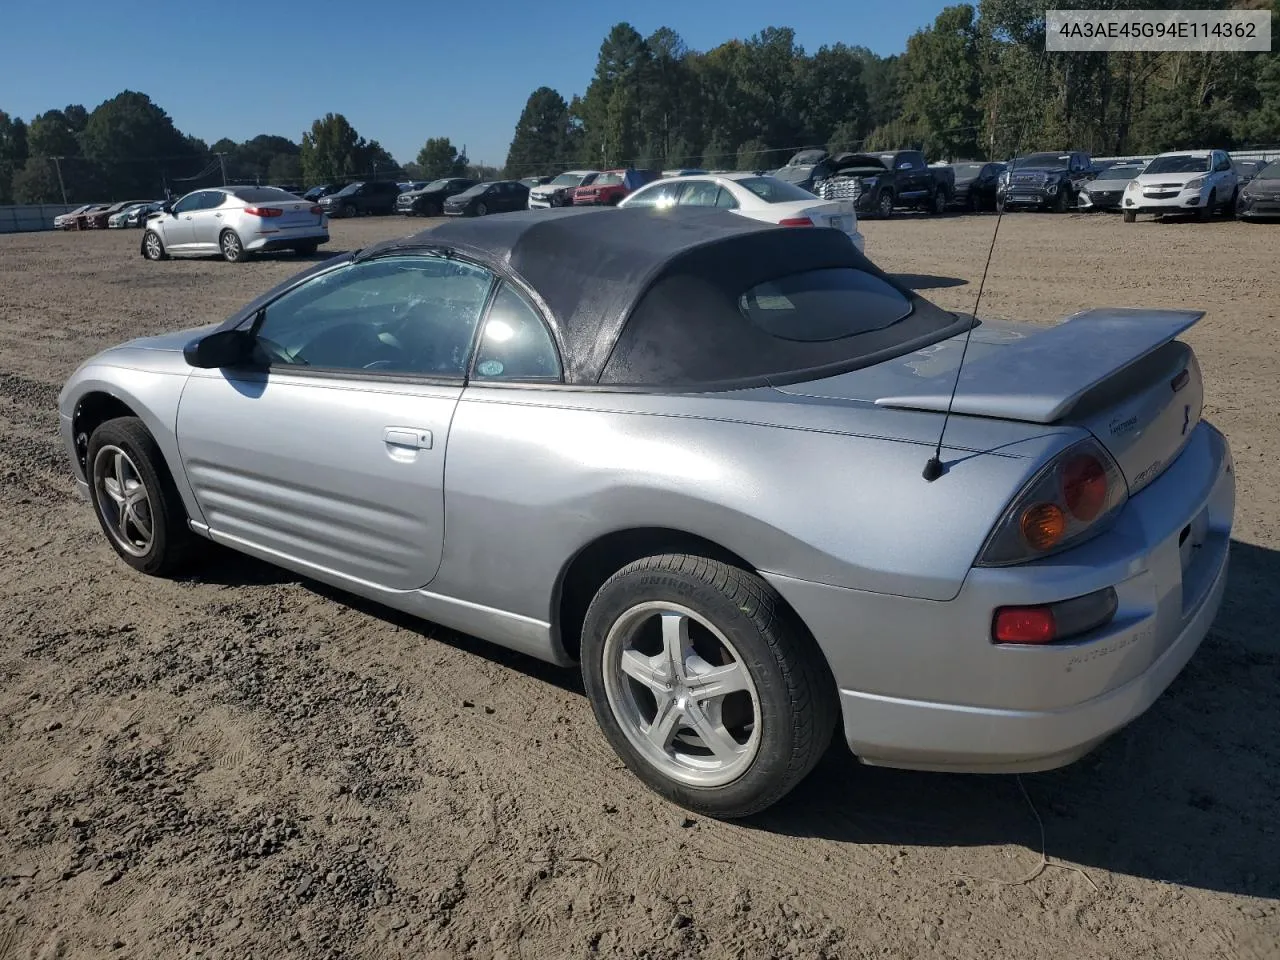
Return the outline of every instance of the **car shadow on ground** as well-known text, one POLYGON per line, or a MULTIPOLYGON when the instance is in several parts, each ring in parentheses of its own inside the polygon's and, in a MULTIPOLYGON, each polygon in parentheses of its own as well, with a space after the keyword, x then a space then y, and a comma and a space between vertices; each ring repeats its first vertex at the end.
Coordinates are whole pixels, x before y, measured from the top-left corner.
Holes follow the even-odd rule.
MULTIPOLYGON (((921 773, 859 766, 842 744, 835 745, 811 776, 778 805, 741 825, 782 835, 820 838, 841 843, 963 847, 1022 845, 1030 852, 1028 873, 1042 852, 1051 860, 1222 892, 1280 898, 1280 800, 1280 644, 1270 626, 1273 584, 1280 581, 1280 552, 1233 540, 1227 593, 1212 632, 1178 679, 1143 716, 1083 760, 1057 771, 1022 776, 921 773)), ((316 593, 381 620, 520 672, 568 692, 584 695, 579 674, 409 616, 219 547, 196 579, 229 586, 301 582, 316 593)))
POLYGON ((1059 770, 1020 777, 918 773, 858 766, 846 750, 833 749, 811 776, 779 805, 750 821, 751 827, 772 832, 847 842, 960 847, 1019 844, 1031 851, 1029 870, 1042 849, 1049 859, 1199 888, 1267 898, 1280 897, 1280 800, 1280 643, 1268 625, 1274 612, 1274 584, 1280 581, 1280 552, 1234 541, 1226 597, 1212 632, 1182 674, 1148 712, 1085 759, 1059 770))
POLYGON ((905 286, 915 291, 954 287, 968 284, 968 280, 960 278, 943 276, 908 273, 895 273, 888 275, 905 286))

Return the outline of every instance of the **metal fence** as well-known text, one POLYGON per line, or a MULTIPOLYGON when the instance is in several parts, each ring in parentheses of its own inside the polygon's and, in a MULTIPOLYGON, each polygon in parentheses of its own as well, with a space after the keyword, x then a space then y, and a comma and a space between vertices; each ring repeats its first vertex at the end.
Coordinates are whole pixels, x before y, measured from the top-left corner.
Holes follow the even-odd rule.
POLYGON ((7 233, 40 231, 53 229, 53 221, 56 216, 78 208, 77 204, 66 205, 60 204, 33 204, 29 205, 0 206, 0 234, 7 233))

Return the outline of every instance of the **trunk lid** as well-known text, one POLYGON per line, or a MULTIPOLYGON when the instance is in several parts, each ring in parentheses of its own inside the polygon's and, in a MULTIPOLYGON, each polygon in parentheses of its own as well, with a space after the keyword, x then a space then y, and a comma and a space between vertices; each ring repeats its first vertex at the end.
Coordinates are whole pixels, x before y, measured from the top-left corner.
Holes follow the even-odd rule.
MULTIPOLYGON (((1076 425, 1089 430, 1108 449, 1125 475, 1132 495, 1155 479, 1180 453, 1202 415, 1203 387, 1199 366, 1191 348, 1175 339, 1204 316, 1203 311, 1107 308, 1081 312, 1054 326, 985 322, 974 330, 952 405, 953 414, 1049 425, 1076 425)), ((965 339, 960 336, 895 359, 824 380, 779 387, 785 393, 859 401, 889 408, 945 413, 965 339)))

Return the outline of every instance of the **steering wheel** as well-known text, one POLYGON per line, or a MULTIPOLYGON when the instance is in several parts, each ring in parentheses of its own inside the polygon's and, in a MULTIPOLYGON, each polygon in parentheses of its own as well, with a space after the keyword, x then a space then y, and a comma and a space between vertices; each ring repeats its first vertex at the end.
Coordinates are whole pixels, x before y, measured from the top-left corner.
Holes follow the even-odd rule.
POLYGON ((255 338, 255 343, 260 346, 273 358, 291 365, 308 365, 308 361, 300 357, 296 357, 281 345, 265 337, 259 336, 255 338))

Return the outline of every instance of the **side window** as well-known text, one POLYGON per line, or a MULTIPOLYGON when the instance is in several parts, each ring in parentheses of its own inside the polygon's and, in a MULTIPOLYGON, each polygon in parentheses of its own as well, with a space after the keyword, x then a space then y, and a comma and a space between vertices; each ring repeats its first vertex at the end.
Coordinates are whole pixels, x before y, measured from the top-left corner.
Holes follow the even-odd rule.
POLYGON ((313 278, 268 305, 257 328, 256 359, 274 368, 307 367, 462 379, 468 366, 472 340, 493 279, 487 270, 465 262, 430 256, 388 256, 346 266, 313 278))
POLYGON ((897 158, 894 165, 895 169, 908 170, 913 169, 915 166, 912 155, 907 154, 897 158))
POLYGON ((502 282, 486 317, 478 343, 472 377, 477 381, 559 381, 561 377, 559 357, 549 331, 532 303, 515 286, 502 282))
POLYGON ((226 198, 225 194, 219 191, 212 190, 206 191, 203 195, 204 199, 199 208, 201 210, 211 210, 220 207, 224 202, 226 198))
POLYGON ((666 207, 674 204, 682 184, 678 182, 662 184, 641 190, 631 195, 627 201, 627 207, 666 207))
POLYGON ((687 182, 678 202, 682 206, 705 206, 709 207, 716 206, 719 186, 711 181, 692 180, 687 182))
POLYGON ((737 209, 739 205, 738 201, 724 187, 719 187, 716 200, 715 206, 720 208, 729 209, 737 209))
POLYGON ((177 214, 188 213, 201 208, 205 194, 204 191, 190 194, 178 201, 173 208, 173 212, 177 214))

